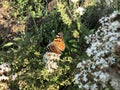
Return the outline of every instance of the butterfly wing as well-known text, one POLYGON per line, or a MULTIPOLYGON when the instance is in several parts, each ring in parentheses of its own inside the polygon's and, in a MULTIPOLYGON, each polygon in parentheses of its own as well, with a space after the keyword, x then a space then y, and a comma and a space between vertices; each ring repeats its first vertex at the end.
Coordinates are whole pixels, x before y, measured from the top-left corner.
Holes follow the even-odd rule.
POLYGON ((63 38, 63 33, 61 31, 60 34, 59 32, 57 36, 56 34, 56 38, 53 40, 54 41, 50 43, 47 47, 47 51, 52 52, 59 54, 63 53, 61 52, 65 50, 65 44, 63 38))
POLYGON ((61 54, 62 52, 60 50, 55 44, 51 43, 47 46, 47 51, 56 53, 57 54, 61 54))
POLYGON ((62 38, 56 38, 55 40, 54 38, 53 44, 62 51, 64 51, 65 47, 65 44, 62 38))

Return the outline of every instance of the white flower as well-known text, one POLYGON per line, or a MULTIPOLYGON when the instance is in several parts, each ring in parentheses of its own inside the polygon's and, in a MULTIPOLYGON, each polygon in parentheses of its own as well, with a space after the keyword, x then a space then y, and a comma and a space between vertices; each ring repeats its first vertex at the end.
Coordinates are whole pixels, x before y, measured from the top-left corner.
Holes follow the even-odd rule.
POLYGON ((114 41, 118 39, 115 37, 110 37, 109 39, 110 43, 112 41, 114 41))
POLYGON ((88 63, 87 62, 83 60, 82 63, 84 64, 88 63))
POLYGON ((105 82, 109 80, 109 74, 101 72, 99 76, 99 78, 102 82, 106 83, 105 82))
POLYGON ((75 84, 79 84, 79 80, 77 79, 75 79, 75 84))
POLYGON ((90 89, 93 90, 98 90, 98 88, 96 84, 94 84, 90 86, 90 89))
POLYGON ((13 81, 17 78, 17 74, 13 75, 11 75, 11 80, 13 81))
POLYGON ((86 51, 87 55, 90 56, 92 55, 92 51, 89 47, 86 51))
POLYGON ((119 12, 118 11, 114 11, 110 16, 110 18, 115 18, 118 13, 119 15, 119 12))
POLYGON ((78 87, 81 88, 83 88, 83 84, 81 83, 79 83, 78 87))
POLYGON ((3 74, 4 72, 4 71, 0 66, 0 74, 3 74))
POLYGON ((8 77, 4 75, 0 76, 0 81, 5 81, 9 80, 9 77, 8 77))
MULTIPOLYGON (((79 67, 79 73, 81 79, 78 78, 78 81, 77 81, 79 88, 84 88, 86 90, 98 90, 98 82, 101 88, 102 89, 106 87, 108 82, 110 79, 110 73, 105 69, 108 68, 113 64, 118 62, 116 61, 119 60, 117 55, 115 55, 113 51, 114 51, 116 45, 120 45, 120 33, 118 29, 119 27, 120 29, 120 21, 116 19, 120 19, 118 17, 120 14, 119 12, 115 12, 109 17, 104 17, 99 20, 102 25, 97 29, 99 30, 94 33, 96 34, 90 34, 90 35, 85 37, 86 40, 89 45, 91 45, 91 46, 87 48, 86 52, 89 58, 86 60, 81 61, 83 62, 78 63, 77 67, 79 67), (87 77, 91 76, 91 78, 90 79, 87 77), (89 83, 86 83, 87 82, 89 83)), ((117 83, 116 83, 112 81, 111 84, 115 90, 119 90, 119 85, 117 80, 117 83)))
POLYGON ((92 74, 96 77, 98 77, 100 75, 101 71, 97 71, 99 72, 95 72, 92 74))
POLYGON ((119 82, 120 84, 120 79, 116 78, 117 79, 112 79, 112 81, 110 83, 112 87, 116 90, 119 90, 120 89, 120 85, 119 82))
POLYGON ((60 60, 60 58, 61 54, 57 54, 52 52, 46 52, 43 57, 43 59, 44 61, 49 60, 60 60))
POLYGON ((75 3, 79 1, 80 0, 70 0, 74 3, 75 3))
POLYGON ((95 69, 96 65, 94 64, 92 64, 91 69, 95 69))
POLYGON ((56 62, 52 62, 54 63, 51 63, 51 67, 54 69, 57 69, 58 67, 57 63, 56 62))
POLYGON ((85 84, 83 87, 86 89, 84 90, 89 90, 90 87, 89 84, 85 84))
POLYGON ((110 65, 115 63, 115 58, 111 56, 112 57, 108 57, 107 60, 110 65))
POLYGON ((10 64, 8 63, 4 63, 0 65, 0 73, 3 74, 3 73, 11 71, 10 64))
POLYGON ((84 74, 83 77, 83 81, 87 82, 88 81, 87 74, 84 74))
POLYGON ((117 44, 120 45, 120 41, 118 41, 117 44))
POLYGON ((83 15, 84 14, 86 10, 82 7, 78 7, 76 10, 76 14, 77 12, 78 14, 83 15))
POLYGON ((105 16, 106 17, 102 17, 99 21, 102 25, 103 27, 104 25, 104 24, 108 23, 108 25, 109 25, 108 21, 109 23, 109 18, 105 16))
POLYGON ((46 64, 46 68, 47 68, 49 72, 53 72, 55 68, 56 70, 58 67, 57 62, 54 61, 59 60, 60 60, 60 58, 61 54, 57 54, 52 52, 46 52, 43 57, 43 61, 44 60, 46 64))
POLYGON ((93 78, 95 82, 98 82, 98 79, 94 77, 95 78, 93 78))
POLYGON ((109 27, 111 29, 115 31, 118 29, 116 28, 120 28, 120 24, 119 21, 114 21, 114 23, 113 21, 109 27))
POLYGON ((81 74, 76 74, 75 76, 75 80, 78 79, 81 74))
POLYGON ((78 68, 82 67, 82 66, 81 62, 77 64, 76 68, 78 68))
POLYGON ((96 61, 96 65, 101 65, 99 64, 103 65, 101 67, 101 69, 108 67, 108 64, 105 59, 101 58, 100 59, 96 61))

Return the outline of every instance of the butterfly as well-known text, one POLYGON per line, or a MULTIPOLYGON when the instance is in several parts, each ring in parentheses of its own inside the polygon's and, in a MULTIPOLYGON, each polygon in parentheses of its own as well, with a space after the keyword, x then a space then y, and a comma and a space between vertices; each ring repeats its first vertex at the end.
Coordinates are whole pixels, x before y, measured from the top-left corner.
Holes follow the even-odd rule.
POLYGON ((63 33, 61 32, 59 32, 56 36, 54 40, 50 43, 48 44, 47 48, 47 52, 53 52, 57 54, 62 54, 62 51, 66 50, 65 49, 65 44, 63 38, 63 33))

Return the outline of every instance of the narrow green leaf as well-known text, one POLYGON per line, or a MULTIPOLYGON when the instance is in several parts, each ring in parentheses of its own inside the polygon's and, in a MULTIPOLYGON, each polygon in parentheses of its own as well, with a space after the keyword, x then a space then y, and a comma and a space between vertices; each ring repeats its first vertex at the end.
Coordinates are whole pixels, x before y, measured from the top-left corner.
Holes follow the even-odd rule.
POLYGON ((14 41, 18 41, 22 39, 18 37, 13 39, 14 41))
POLYGON ((8 47, 13 45, 13 42, 8 42, 8 43, 4 45, 4 47, 8 47))

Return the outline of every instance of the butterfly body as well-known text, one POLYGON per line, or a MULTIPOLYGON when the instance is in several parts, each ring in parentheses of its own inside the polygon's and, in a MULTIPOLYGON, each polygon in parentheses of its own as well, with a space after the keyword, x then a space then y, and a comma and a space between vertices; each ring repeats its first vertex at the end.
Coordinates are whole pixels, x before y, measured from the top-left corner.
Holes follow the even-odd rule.
POLYGON ((65 44, 63 38, 63 33, 61 31, 60 34, 59 32, 57 36, 56 34, 56 38, 49 44, 48 43, 47 50, 49 52, 53 52, 57 54, 62 54, 62 51, 66 50, 65 49, 65 44))

